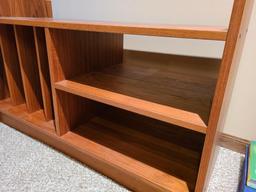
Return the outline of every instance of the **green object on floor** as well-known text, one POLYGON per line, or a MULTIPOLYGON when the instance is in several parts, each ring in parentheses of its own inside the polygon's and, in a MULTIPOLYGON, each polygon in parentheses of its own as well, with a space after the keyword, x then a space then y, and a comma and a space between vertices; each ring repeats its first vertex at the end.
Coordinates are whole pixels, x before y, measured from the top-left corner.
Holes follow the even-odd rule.
POLYGON ((248 172, 247 185, 255 189, 256 189, 256 141, 252 141, 250 145, 250 149, 249 162, 248 172))

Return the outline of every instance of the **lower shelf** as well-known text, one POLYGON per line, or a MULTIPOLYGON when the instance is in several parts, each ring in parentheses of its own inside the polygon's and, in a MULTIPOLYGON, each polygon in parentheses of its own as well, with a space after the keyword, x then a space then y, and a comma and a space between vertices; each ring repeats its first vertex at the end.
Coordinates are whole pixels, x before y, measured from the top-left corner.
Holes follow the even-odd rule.
POLYGON ((88 122, 69 132, 62 137, 63 139, 95 157, 115 166, 130 174, 133 174, 138 176, 153 183, 164 191, 186 191, 194 189, 197 176, 197 172, 200 159, 200 153, 181 147, 170 142, 150 135, 150 134, 140 132, 122 125, 116 124, 110 121, 100 117, 95 117, 88 122))
POLYGON ((194 190, 197 177, 200 160, 201 152, 204 140, 204 134, 184 129, 162 122, 108 106, 101 105, 100 113, 96 113, 89 119, 79 122, 76 127, 60 137, 53 132, 54 126, 52 122, 45 122, 42 118, 44 114, 39 111, 32 114, 27 114, 25 105, 11 106, 9 100, 0 101, 0 121, 1 121, 27 134, 48 144, 77 159, 135 191, 173 191, 177 192, 190 191, 194 190))
POLYGON ((53 133, 55 132, 55 127, 54 122, 53 120, 47 121, 46 122, 43 110, 40 110, 33 113, 28 113, 27 110, 26 104, 23 104, 15 106, 12 105, 10 99, 8 99, 0 101, 0 112, 11 116, 15 116, 18 120, 19 119, 23 121, 26 121, 35 125, 39 126, 40 128, 53 133))
POLYGON ((60 137, 66 141, 85 153, 103 162, 124 172, 129 175, 133 175, 145 181, 150 181, 154 187, 163 191, 193 191, 196 183, 205 134, 186 129, 148 117, 115 107, 57 90, 57 96, 59 102, 62 115, 60 127, 63 128, 63 122, 67 122, 68 132, 60 137))

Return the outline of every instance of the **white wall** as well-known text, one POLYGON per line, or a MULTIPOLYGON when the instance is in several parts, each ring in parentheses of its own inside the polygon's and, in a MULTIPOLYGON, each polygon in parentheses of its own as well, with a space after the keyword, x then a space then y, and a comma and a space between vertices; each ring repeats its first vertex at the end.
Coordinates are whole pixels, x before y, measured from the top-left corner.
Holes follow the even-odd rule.
MULTIPOLYGON (((216 26, 228 26, 233 0, 195 0, 191 1, 185 0, 159 0, 155 1, 151 0, 63 0, 53 0, 53 12, 55 18, 64 19, 84 20, 105 21, 125 22, 136 23, 165 24, 207 25, 216 26)), ((253 82, 256 82, 256 64, 252 61, 256 61, 256 53, 252 54, 254 49, 256 52, 256 45, 255 38, 252 33, 256 34, 255 26, 256 18, 256 10, 254 10, 254 18, 250 26, 248 38, 246 42, 244 54, 235 80, 233 93, 232 88, 228 89, 234 94, 231 94, 229 105, 226 115, 221 124, 224 128, 224 132, 229 134, 247 139, 256 138, 256 123, 253 117, 256 117, 256 107, 255 103, 256 95, 256 86, 253 87, 253 82)), ((189 55, 212 57, 222 57, 223 43, 214 41, 177 39, 173 38, 149 37, 145 37, 130 35, 126 35, 125 40, 125 48, 130 49, 189 55)))
MULTIPOLYGON (((192 0, 194 1, 183 0, 115 0, 53 0, 53 12, 55 18, 83 20, 108 21, 159 24, 170 24, 205 25, 212 25, 227 26, 228 24, 232 6, 232 0, 192 0)), ((171 38, 131 36, 127 35, 125 38, 125 48, 129 49, 153 51, 158 52, 179 54, 214 57, 221 57, 223 48, 223 43, 221 42, 203 41, 172 39, 171 38)))

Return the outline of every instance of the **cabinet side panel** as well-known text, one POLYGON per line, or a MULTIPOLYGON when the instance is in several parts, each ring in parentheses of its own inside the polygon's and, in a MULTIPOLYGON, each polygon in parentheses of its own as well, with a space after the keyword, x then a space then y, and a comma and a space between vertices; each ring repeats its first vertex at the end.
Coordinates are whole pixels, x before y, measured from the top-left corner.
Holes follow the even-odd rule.
POLYGON ((235 0, 234 3, 229 29, 224 51, 219 75, 214 98, 208 126, 206 136, 204 147, 202 155, 200 167, 198 176, 196 188, 196 192, 204 191, 204 189, 208 184, 216 157, 218 151, 216 147, 219 135, 220 127, 220 121, 222 116, 224 112, 223 103, 227 85, 228 85, 228 81, 232 75, 233 68, 238 64, 241 56, 241 53, 245 38, 250 16, 251 15, 253 0, 235 0))

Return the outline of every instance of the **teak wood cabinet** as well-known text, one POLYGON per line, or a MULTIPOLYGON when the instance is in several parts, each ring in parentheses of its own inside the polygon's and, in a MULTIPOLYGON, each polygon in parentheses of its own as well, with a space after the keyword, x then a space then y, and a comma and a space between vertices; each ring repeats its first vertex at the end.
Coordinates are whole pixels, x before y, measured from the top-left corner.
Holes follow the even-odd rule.
POLYGON ((175 192, 192 191, 203 192, 207 175, 210 171, 210 162, 214 153, 215 140, 217 136, 217 125, 219 118, 230 69, 235 60, 240 42, 246 31, 247 12, 250 8, 250 2, 245 0, 235 0, 229 28, 213 27, 137 25, 120 23, 63 21, 45 18, 0 17, 0 24, 1 51, 0 60, 0 90, 0 120, 29 135, 44 142, 65 153, 83 162, 134 191, 171 191, 175 192), (225 41, 225 47, 222 59, 215 59, 173 55, 126 50, 123 49, 123 34, 130 34, 182 38, 203 39, 217 41, 225 41))

